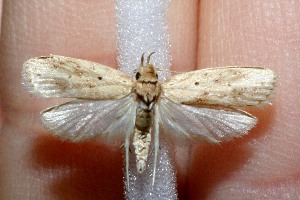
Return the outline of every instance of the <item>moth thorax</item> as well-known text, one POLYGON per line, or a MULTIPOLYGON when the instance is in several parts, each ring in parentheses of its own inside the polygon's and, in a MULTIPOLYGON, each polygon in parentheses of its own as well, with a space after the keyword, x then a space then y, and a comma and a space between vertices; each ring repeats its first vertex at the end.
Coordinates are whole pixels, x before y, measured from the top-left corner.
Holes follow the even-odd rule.
POLYGON ((161 89, 159 82, 137 82, 136 86, 136 90, 135 90, 140 99, 144 101, 145 103, 149 104, 157 99, 160 93, 161 89))

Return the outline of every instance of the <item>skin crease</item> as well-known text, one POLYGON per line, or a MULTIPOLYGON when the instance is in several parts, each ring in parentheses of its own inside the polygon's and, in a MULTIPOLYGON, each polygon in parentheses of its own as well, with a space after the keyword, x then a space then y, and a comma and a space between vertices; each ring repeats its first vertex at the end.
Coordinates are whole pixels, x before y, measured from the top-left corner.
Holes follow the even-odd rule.
MULTIPOLYGON (((300 195, 300 136, 299 131, 300 111, 299 73, 300 47, 300 6, 298 0, 286 0, 220 1, 215 0, 191 1, 173 0, 168 14, 171 40, 172 70, 181 71, 190 71, 196 68, 232 65, 251 65, 268 67, 277 72, 279 76, 276 94, 272 102, 273 106, 267 106, 262 109, 246 109, 259 118, 259 124, 245 137, 219 145, 197 144, 187 153, 182 149, 178 149, 176 158, 179 184, 179 199, 298 199, 300 195)), ((66 100, 32 98, 20 85, 21 67, 24 61, 34 56, 55 54, 91 60, 117 68, 116 57, 117 53, 114 22, 114 1, 95 1, 91 0, 87 3, 69 0, 61 1, 36 1, 32 3, 22 0, 12 0, 3 2, 0 52, 1 92, 0 177, 0 199, 123 199, 122 154, 119 147, 113 148, 98 143, 88 142, 77 144, 63 142, 50 135, 40 124, 39 111, 66 100)))

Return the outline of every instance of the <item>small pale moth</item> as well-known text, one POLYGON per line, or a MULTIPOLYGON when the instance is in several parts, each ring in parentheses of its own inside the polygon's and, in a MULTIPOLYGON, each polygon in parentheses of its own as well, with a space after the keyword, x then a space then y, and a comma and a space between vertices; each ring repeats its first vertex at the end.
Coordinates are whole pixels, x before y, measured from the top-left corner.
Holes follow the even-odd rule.
POLYGON ((154 184, 157 158, 159 147, 159 135, 161 131, 166 137, 179 138, 199 138, 211 142, 216 143, 244 135, 257 123, 257 119, 252 115, 233 107, 258 106, 268 101, 273 91, 276 80, 276 75, 272 70, 259 67, 237 67, 233 66, 203 69, 175 75, 165 82, 159 82, 157 70, 150 62, 151 53, 144 64, 144 56, 142 56, 140 66, 135 70, 133 79, 121 72, 109 67, 89 61, 54 55, 32 58, 25 62, 23 66, 23 84, 30 93, 37 96, 49 98, 53 97, 76 98, 75 100, 50 108, 41 112, 41 120, 46 129, 65 140, 70 140, 75 142, 98 139, 109 144, 113 144, 117 141, 123 141, 126 154, 126 177, 128 186, 129 154, 130 140, 132 139, 136 160, 137 171, 141 173, 145 170, 151 144, 154 150, 154 167, 152 184, 154 184))

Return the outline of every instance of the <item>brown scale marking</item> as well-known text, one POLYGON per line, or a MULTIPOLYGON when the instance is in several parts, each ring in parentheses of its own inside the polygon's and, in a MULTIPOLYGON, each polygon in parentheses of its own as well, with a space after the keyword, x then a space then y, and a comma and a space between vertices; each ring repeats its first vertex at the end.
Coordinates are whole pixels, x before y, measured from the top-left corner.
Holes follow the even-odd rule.
POLYGON ((232 91, 236 99, 238 96, 244 96, 243 93, 244 95, 243 88, 242 88, 238 90, 236 89, 235 89, 232 91))
POLYGON ((202 104, 205 100, 206 102, 206 98, 201 98, 200 100, 200 98, 196 100, 196 102, 202 104))
POLYGON ((233 89, 232 92, 235 96, 242 95, 242 91, 241 91, 237 89, 233 89))
POLYGON ((200 99, 197 100, 197 102, 201 104, 205 104, 206 100, 207 102, 207 97, 200 99))
POLYGON ((72 65, 78 66, 77 63, 71 60, 65 60, 65 63, 74 64, 72 65))
POLYGON ((99 75, 98 80, 102 80, 102 77, 100 76, 99 75))
POLYGON ((79 76, 79 77, 83 75, 83 71, 77 68, 76 67, 74 73, 79 76))
POLYGON ((56 69, 58 69, 58 65, 57 64, 53 64, 53 68, 56 69))
MULTIPOLYGON (((267 100, 271 95, 273 93, 270 93, 265 96, 267 100)), ((264 99, 264 101, 265 101, 265 100, 264 99)))
POLYGON ((88 86, 89 88, 93 88, 97 86, 96 85, 90 84, 88 86))
POLYGON ((215 79, 213 80, 215 83, 219 83, 220 81, 220 79, 215 79))
POLYGON ((66 68, 62 67, 59 66, 63 65, 64 65, 64 64, 65 63, 64 62, 60 62, 59 64, 55 63, 52 65, 54 69, 58 70, 62 72, 70 72, 70 70, 66 68), (63 64, 61 64, 62 63, 63 63, 63 64))
POLYGON ((37 58, 40 59, 47 59, 52 57, 46 56, 41 56, 37 58))
POLYGON ((199 82, 195 82, 195 85, 198 86, 199 84, 199 82))
POLYGON ((66 64, 73 65, 75 69, 79 70, 80 68, 81 70, 81 66, 76 63, 76 62, 68 60, 68 61, 65 62, 66 64))
POLYGON ((59 87, 62 91, 65 90, 66 90, 66 89, 69 85, 67 82, 63 81, 55 81, 55 83, 54 81, 55 85, 59 86, 59 87))

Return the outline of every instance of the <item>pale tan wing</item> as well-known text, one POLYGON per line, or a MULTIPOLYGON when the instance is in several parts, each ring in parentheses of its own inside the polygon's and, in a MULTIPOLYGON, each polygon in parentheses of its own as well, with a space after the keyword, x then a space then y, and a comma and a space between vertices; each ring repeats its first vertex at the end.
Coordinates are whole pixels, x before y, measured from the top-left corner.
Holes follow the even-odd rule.
POLYGON ((34 95, 42 97, 60 97, 77 98, 106 100, 123 98, 131 92, 132 84, 132 80, 125 74, 119 71, 109 67, 96 63, 84 60, 60 56, 54 55, 32 58, 25 62, 23 66, 23 83, 28 91, 34 95))
POLYGON ((237 67, 229 66, 231 67, 211 68, 193 71, 173 76, 172 78, 161 85, 165 96, 175 102, 181 104, 196 105, 203 104, 229 106, 253 106, 267 102, 274 89, 276 80, 276 75, 272 70, 258 67, 237 67))

